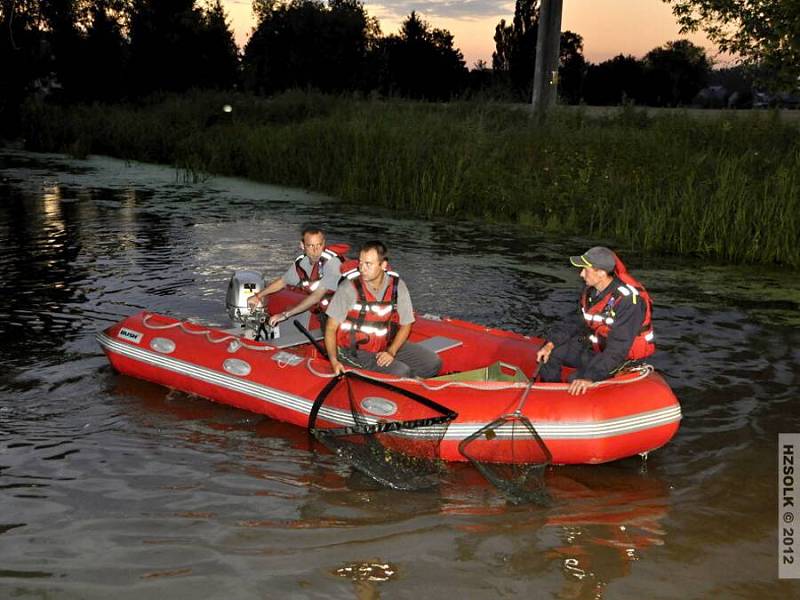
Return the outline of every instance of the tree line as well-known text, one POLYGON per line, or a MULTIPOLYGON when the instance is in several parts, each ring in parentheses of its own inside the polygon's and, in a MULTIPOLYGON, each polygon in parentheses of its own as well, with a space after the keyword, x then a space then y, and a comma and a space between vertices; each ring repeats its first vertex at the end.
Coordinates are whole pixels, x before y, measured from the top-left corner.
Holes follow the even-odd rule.
MULTIPOLYGON (((530 101, 540 4, 539 0, 516 0, 512 21, 502 20, 496 25, 491 66, 480 61, 469 70, 449 31, 433 27, 413 11, 396 34, 384 35, 377 20, 369 16, 360 0, 252 0, 257 23, 243 51, 237 48, 229 22, 220 0, 209 0, 201 6, 193 0, 0 0, 0 53, 3 121, 29 93, 47 93, 67 102, 136 100, 156 92, 180 92, 192 88, 245 90, 266 95, 293 88, 313 89, 324 92, 373 94, 439 101, 479 94, 500 99, 530 101)), ((688 105, 711 78, 712 65, 704 50, 682 39, 654 49, 641 59, 621 55, 597 65, 586 62, 581 35, 566 30, 561 36, 559 91, 561 102, 613 105, 628 101, 653 106, 688 105)))

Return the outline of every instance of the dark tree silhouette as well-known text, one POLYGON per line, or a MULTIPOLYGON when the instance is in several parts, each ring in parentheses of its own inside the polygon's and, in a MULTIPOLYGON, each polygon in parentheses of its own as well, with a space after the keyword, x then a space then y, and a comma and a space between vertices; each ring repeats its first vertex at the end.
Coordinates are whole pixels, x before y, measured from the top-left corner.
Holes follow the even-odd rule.
POLYGON ((704 49, 695 45, 686 39, 666 43, 663 47, 652 49, 644 58, 645 68, 645 97, 647 104, 654 106, 684 106, 689 104, 697 94, 708 82, 711 70, 711 66, 704 49))
POLYGON ((391 35, 381 40, 375 49, 379 71, 379 87, 384 94, 397 94, 408 97, 432 100, 445 100, 461 93, 467 82, 468 73, 461 53, 453 44, 453 37, 448 30, 433 29, 413 11, 402 24, 399 35, 391 35))
POLYGON ((726 0, 662 0, 673 5, 673 11, 682 27, 681 33, 702 29, 721 50, 743 58, 751 66, 758 66, 759 80, 773 88, 791 90, 797 88, 800 77, 800 4, 795 0, 750 0, 746 2, 726 0))
POLYGON ((208 6, 203 15, 203 25, 200 37, 200 43, 203 50, 203 58, 206 66, 204 79, 198 85, 209 88, 230 89, 238 85, 240 78, 240 64, 239 51, 234 39, 233 32, 227 21, 227 17, 220 0, 216 0, 208 6))
POLYGON ((711 65, 703 49, 686 40, 679 40, 651 50, 642 61, 628 55, 619 55, 608 61, 588 67, 584 85, 584 100, 591 105, 618 105, 627 101, 654 106, 682 106, 689 105, 701 89, 708 83, 711 72, 711 65))
POLYGON ((220 1, 214 0, 205 11, 197 8, 192 0, 0 0, 0 23, 3 27, 0 37, 1 83, 0 109, 4 123, 12 119, 11 107, 18 107, 25 96, 31 94, 57 101, 114 101, 159 90, 182 91, 191 87, 231 87, 237 80, 239 66, 237 50, 220 1))
POLYGON ((123 34, 120 19, 125 7, 124 2, 117 0, 97 0, 90 8, 91 24, 86 33, 85 51, 86 59, 84 66, 86 74, 82 97, 87 100, 114 101, 121 99, 127 91, 124 67, 127 63, 127 42, 123 34))
POLYGON ((640 103, 644 101, 644 63, 630 55, 624 56, 620 55, 596 65, 592 64, 588 66, 583 91, 583 96, 586 103, 592 105, 614 106, 622 104, 628 101, 640 103))
POLYGON ((467 87, 471 94, 478 94, 482 97, 496 95, 498 89, 493 87, 496 83, 494 73, 490 66, 483 60, 478 60, 469 71, 467 87))
POLYGON ((507 79, 512 89, 521 101, 529 101, 532 93, 532 85, 536 56, 536 45, 539 15, 539 0, 516 0, 513 20, 511 25, 507 25, 503 18, 495 28, 494 40, 496 49, 492 56, 492 67, 496 74, 507 79))
POLYGON ((134 0, 130 23, 130 77, 132 94, 145 94, 155 91, 183 91, 193 87, 213 88, 229 86, 236 78, 236 48, 222 8, 218 2, 206 13, 196 7, 194 0, 134 0))
POLYGON ((81 5, 75 0, 51 0, 40 3, 44 37, 50 57, 50 67, 61 87, 60 96, 65 99, 82 99, 87 76, 84 66, 86 58, 86 45, 79 28, 81 24, 85 24, 87 19, 86 7, 81 5))
MULTIPOLYGON (((511 25, 507 25, 504 19, 497 24, 494 37, 495 47, 492 57, 492 67, 496 78, 510 86, 513 94, 519 101, 530 102, 536 58, 536 50, 540 4, 538 0, 516 0, 514 17, 511 25)), ((577 103, 581 100, 581 93, 586 64, 583 54, 583 40, 581 36, 569 31, 563 31, 560 38, 559 95, 564 102, 577 103)))
MULTIPOLYGON (((125 0, 4 0, 0 6, 3 33, 0 37, 0 55, 3 67, 1 76, 3 104, 7 106, 19 103, 25 94, 46 95, 62 101, 93 99, 108 79, 106 69, 98 66, 95 59, 100 56, 103 61, 115 55, 103 43, 103 20, 111 6, 121 6, 125 0)), ((120 62, 113 66, 110 79, 121 72, 120 62)), ((119 47, 123 42, 117 27, 115 44, 119 47)))
POLYGON ((560 37, 560 57, 558 90, 561 100, 569 104, 577 104, 581 101, 583 94, 583 84, 587 68, 587 64, 583 54, 583 37, 571 31, 563 31, 560 37))
POLYGON ((295 87, 304 88, 309 87, 324 91, 342 91, 362 88, 366 79, 366 54, 378 30, 376 22, 368 17, 360 1, 354 0, 331 0, 327 6, 318 0, 293 0, 287 3, 281 3, 259 0, 255 11, 260 20, 244 51, 244 66, 247 88, 262 93, 271 93, 295 87))
POLYGON ((34 91, 34 83, 42 80, 50 71, 48 56, 40 26, 41 20, 38 0, 0 0, 0 24, 2 33, 0 37, 0 109, 0 134, 13 135, 19 122, 19 107, 26 94, 34 91))

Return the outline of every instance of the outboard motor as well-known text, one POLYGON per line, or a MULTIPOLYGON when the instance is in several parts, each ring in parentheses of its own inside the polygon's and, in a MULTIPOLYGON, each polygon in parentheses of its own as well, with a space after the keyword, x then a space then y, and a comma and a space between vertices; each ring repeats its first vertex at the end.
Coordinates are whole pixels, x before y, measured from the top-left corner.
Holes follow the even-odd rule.
POLYGON ((264 289, 265 281, 259 273, 251 271, 236 271, 230 280, 226 297, 226 307, 228 315, 233 322, 239 324, 244 331, 242 333, 246 338, 258 341, 277 338, 280 334, 278 326, 272 327, 268 324, 269 315, 267 311, 260 306, 250 309, 247 302, 248 298, 254 294, 264 289))
POLYGON ((251 311, 246 300, 254 294, 264 289, 265 285, 264 279, 259 273, 252 271, 237 271, 232 275, 228 288, 226 298, 226 309, 231 320, 238 322, 242 322, 254 312, 259 309, 251 311))

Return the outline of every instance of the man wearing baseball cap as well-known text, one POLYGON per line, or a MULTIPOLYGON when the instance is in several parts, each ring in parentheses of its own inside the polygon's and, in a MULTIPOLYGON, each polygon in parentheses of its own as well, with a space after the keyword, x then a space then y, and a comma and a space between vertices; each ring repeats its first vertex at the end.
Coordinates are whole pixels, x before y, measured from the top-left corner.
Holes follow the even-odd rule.
POLYGON ((574 367, 575 371, 568 378, 570 394, 583 394, 595 382, 609 378, 628 361, 642 359, 654 353, 652 321, 652 303, 649 295, 642 285, 628 273, 624 265, 612 250, 598 245, 581 255, 569 257, 571 264, 579 269, 585 285, 580 297, 580 311, 577 316, 553 332, 536 356, 543 364, 540 370, 541 381, 560 382, 562 366, 574 367))

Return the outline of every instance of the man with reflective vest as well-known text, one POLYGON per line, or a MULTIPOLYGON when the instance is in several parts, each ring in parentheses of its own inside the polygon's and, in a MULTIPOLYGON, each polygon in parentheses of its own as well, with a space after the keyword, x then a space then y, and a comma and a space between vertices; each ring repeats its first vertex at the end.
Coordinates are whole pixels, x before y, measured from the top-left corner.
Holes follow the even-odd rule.
POLYGON ((283 289, 288 285, 302 290, 308 295, 297 304, 281 313, 270 316, 269 324, 274 327, 278 323, 300 314, 301 325, 308 326, 310 309, 323 311, 337 287, 341 276, 342 257, 326 245, 325 235, 319 227, 307 226, 302 230, 300 246, 302 252, 284 274, 271 281, 264 289, 248 298, 248 304, 252 309, 259 305, 265 297, 283 289))
POLYGON ((438 374, 442 363, 437 354, 426 347, 408 342, 414 318, 410 295, 404 281, 395 272, 388 270, 386 245, 378 241, 370 241, 360 248, 358 269, 345 274, 326 311, 325 345, 334 373, 344 373, 345 365, 405 377, 429 378, 438 374))
POLYGON ((576 367, 569 378, 569 394, 584 394, 591 384, 608 378, 629 361, 636 361, 650 356, 655 350, 652 322, 652 303, 649 295, 642 285, 628 273, 626 267, 611 249, 599 246, 592 248, 582 255, 570 257, 571 265, 581 269, 580 275, 586 285, 580 297, 580 311, 575 319, 554 332, 537 354, 537 359, 541 362, 540 377, 542 381, 561 382, 561 366, 576 367))

